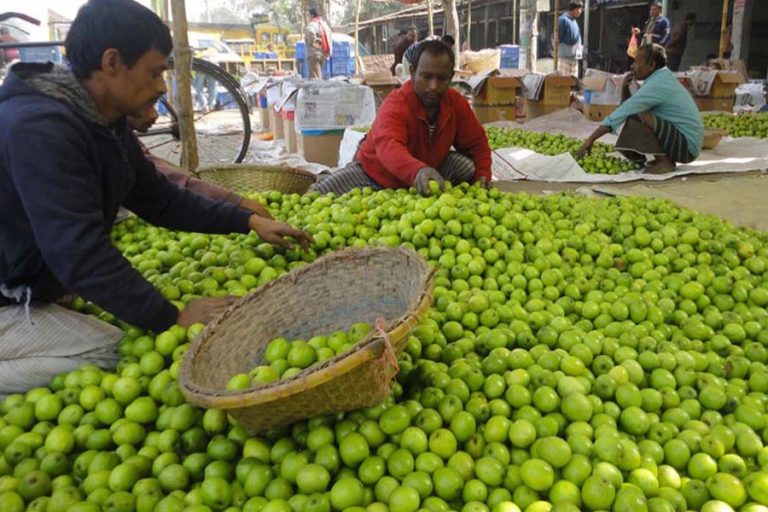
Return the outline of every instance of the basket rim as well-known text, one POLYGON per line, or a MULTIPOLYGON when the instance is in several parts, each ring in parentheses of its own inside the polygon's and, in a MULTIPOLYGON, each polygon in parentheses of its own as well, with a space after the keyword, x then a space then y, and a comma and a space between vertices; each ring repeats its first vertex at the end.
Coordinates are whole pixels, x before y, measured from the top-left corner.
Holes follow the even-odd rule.
POLYGON ((314 183, 317 179, 316 175, 306 170, 288 166, 272 165, 250 164, 238 163, 240 164, 224 164, 201 167, 195 170, 194 174, 201 179, 203 175, 223 171, 230 171, 250 169, 260 172, 276 174, 289 174, 309 179, 314 183))
POLYGON ((266 290, 285 283, 294 284, 305 274, 314 270, 319 266, 327 266, 338 261, 367 259, 376 254, 398 252, 412 260, 425 271, 425 285, 409 312, 382 325, 388 336, 401 326, 418 322, 431 306, 435 272, 418 252, 402 247, 369 247, 365 248, 347 248, 329 253, 311 263, 266 283, 233 304, 220 316, 207 325, 192 343, 184 355, 178 381, 181 391, 190 402, 206 408, 235 409, 268 403, 322 385, 372 359, 379 356, 384 347, 382 335, 375 329, 358 342, 353 349, 307 369, 292 378, 261 386, 252 386, 244 390, 233 391, 207 388, 194 383, 192 376, 192 361, 219 325, 232 316, 239 307, 252 301, 266 290), (329 371, 332 366, 334 372, 329 371))

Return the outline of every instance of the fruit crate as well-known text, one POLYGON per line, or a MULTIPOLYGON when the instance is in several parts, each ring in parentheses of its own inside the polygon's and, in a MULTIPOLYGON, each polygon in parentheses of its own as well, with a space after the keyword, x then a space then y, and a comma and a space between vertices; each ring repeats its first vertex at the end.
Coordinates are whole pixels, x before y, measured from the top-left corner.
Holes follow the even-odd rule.
POLYGON ((355 62, 354 58, 338 58, 334 55, 331 60, 332 76, 350 76, 355 74, 355 62))
POLYGON ((262 286, 254 293, 241 299, 204 329, 185 354, 180 375, 180 386, 187 399, 193 404, 227 411, 252 435, 306 418, 367 407, 380 403, 390 393, 392 381, 398 370, 397 357, 404 348, 410 332, 421 320, 431 306, 434 274, 420 255, 408 249, 380 247, 337 251, 262 286), (274 338, 305 339, 347 329, 358 321, 378 326, 348 351, 322 363, 311 366, 291 378, 238 391, 228 391, 225 386, 232 375, 245 372, 264 361, 266 346, 274 338))
POLYGON ((519 69, 519 57, 502 57, 500 63, 500 69, 519 69))
POLYGON ((342 58, 349 58, 354 57, 354 46, 348 41, 334 41, 332 44, 332 52, 333 58, 339 57, 342 58))
POLYGON ((308 78, 308 68, 306 59, 302 58, 296 58, 296 71, 297 75, 305 79, 308 78))

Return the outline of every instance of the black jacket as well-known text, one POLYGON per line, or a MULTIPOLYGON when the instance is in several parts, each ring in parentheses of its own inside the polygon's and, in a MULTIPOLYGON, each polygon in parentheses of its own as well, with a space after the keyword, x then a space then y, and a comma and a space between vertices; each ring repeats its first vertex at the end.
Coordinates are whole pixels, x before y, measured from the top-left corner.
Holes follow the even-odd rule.
POLYGON ((86 101, 67 101, 66 93, 45 94, 37 84, 56 73, 60 81, 63 71, 48 64, 18 64, 12 68, 0 90, 0 284, 31 287, 33 300, 52 301, 69 292, 74 292, 131 324, 156 331, 165 330, 176 322, 178 311, 123 256, 112 244, 109 234, 119 208, 122 204, 147 221, 170 229, 214 233, 247 232, 250 213, 229 203, 213 201, 175 186, 155 170, 154 165, 144 157, 136 139, 123 120, 110 126, 97 122, 99 116, 91 98, 77 90, 86 101), (90 101, 90 108, 83 108, 90 101))

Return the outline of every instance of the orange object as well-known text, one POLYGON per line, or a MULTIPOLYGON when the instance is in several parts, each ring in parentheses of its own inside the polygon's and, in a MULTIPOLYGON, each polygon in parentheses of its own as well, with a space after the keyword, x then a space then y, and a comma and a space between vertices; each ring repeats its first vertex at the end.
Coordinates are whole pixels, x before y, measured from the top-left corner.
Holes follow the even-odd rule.
POLYGON ((273 132, 265 132, 267 133, 260 134, 256 137, 260 140, 265 141, 270 141, 274 140, 274 136, 273 132))

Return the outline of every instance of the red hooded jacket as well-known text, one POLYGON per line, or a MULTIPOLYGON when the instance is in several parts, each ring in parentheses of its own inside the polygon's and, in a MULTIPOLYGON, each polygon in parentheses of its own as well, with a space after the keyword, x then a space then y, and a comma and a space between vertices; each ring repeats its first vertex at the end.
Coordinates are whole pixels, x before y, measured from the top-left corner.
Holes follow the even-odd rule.
POLYGON ((442 98, 437 126, 431 141, 425 108, 414 91, 413 80, 409 80, 402 87, 388 95, 381 107, 368 135, 362 143, 357 154, 357 158, 367 175, 382 186, 388 188, 412 187, 418 171, 425 167, 438 168, 449 154, 452 146, 458 151, 470 157, 475 163, 476 169, 475 180, 482 178, 491 179, 491 152, 485 132, 466 100, 456 90, 449 88, 442 98))

